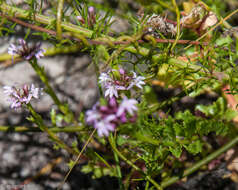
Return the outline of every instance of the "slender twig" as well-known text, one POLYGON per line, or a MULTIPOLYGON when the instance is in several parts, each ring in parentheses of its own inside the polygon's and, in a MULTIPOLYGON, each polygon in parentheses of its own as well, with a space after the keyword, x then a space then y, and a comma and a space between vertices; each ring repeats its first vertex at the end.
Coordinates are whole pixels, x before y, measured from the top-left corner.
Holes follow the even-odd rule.
POLYGON ((60 190, 66 181, 70 174, 73 169, 78 162, 82 154, 93 137, 93 136, 96 131, 96 130, 95 128, 84 145, 81 151, 78 155, 72 166, 66 175, 64 179, 61 183, 57 189, 58 190, 60 190))
POLYGON ((49 83, 48 79, 45 72, 43 68, 38 65, 36 59, 32 60, 34 61, 30 61, 30 63, 32 67, 40 78, 43 83, 45 84, 46 88, 46 90, 45 90, 50 96, 54 102, 58 107, 60 111, 69 117, 70 117, 70 120, 75 122, 76 123, 78 122, 76 121, 75 121, 74 116, 71 110, 69 110, 68 106, 63 104, 59 99, 53 89, 49 83))

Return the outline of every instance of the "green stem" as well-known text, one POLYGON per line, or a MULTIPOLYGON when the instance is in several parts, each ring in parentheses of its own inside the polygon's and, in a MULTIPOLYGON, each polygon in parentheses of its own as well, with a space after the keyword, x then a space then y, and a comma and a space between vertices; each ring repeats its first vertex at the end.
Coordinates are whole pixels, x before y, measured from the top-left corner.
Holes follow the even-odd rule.
POLYGON ((58 1, 57 16, 56 27, 57 33, 57 37, 60 41, 62 38, 62 30, 61 26, 62 16, 64 1, 65 0, 60 0, 58 1))
POLYGON ((146 183, 145 190, 149 190, 149 181, 146 181, 146 183))
POLYGON ((74 118, 73 114, 66 105, 62 104, 59 99, 50 85, 48 81, 48 79, 45 72, 43 68, 38 65, 36 59, 32 60, 34 61, 30 61, 30 63, 33 68, 37 74, 40 78, 43 83, 45 84, 46 88, 46 90, 45 91, 50 95, 54 102, 58 107, 61 112, 70 117, 70 118, 72 122, 74 118))
POLYGON ((142 170, 137 166, 134 164, 129 160, 121 153, 120 152, 116 147, 115 143, 109 136, 109 142, 114 152, 123 160, 129 165, 133 168, 138 171, 144 176, 145 176, 145 179, 149 181, 155 186, 157 190, 162 190, 162 189, 159 184, 155 181, 149 176, 142 171, 144 170, 142 170))
POLYGON ((175 11, 173 7, 170 6, 164 2, 160 0, 156 0, 157 3, 166 8, 173 12, 175 11))
POLYGON ((62 107, 62 105, 56 94, 55 95, 54 91, 50 85, 48 81, 48 79, 45 72, 43 68, 41 68, 37 63, 35 58, 33 61, 30 61, 31 66, 32 66, 35 71, 40 78, 43 83, 44 83, 46 87, 46 91, 51 97, 56 105, 60 108, 62 107))
POLYGON ((44 132, 48 133, 48 134, 52 140, 53 140, 62 148, 68 151, 69 153, 74 154, 78 154, 77 152, 69 147, 62 141, 61 141, 59 137, 57 136, 51 131, 43 124, 43 120, 41 116, 34 110, 30 103, 28 105, 27 103, 27 108, 28 108, 35 120, 35 121, 40 129, 44 132))
MULTIPOLYGON (((122 182, 122 177, 120 165, 119 160, 119 158, 116 152, 114 151, 113 150, 114 158, 116 163, 116 167, 117 173, 118 177, 117 175, 118 179, 120 188, 120 190, 124 190, 124 186, 122 182)), ((112 134, 110 134, 110 137, 109 137, 115 146, 116 146, 115 140, 112 134)))
POLYGON ((176 17, 177 15, 176 19, 177 17, 177 28, 176 39, 173 44, 171 48, 171 52, 173 50, 177 43, 179 39, 180 35, 180 14, 179 9, 177 5, 176 0, 172 0, 172 3, 175 8, 176 12, 176 17))
MULTIPOLYGON (((38 128, 31 126, 33 127, 19 126, 0 126, 0 131, 5 132, 41 132, 42 130, 38 128)), ((52 133, 57 133, 64 132, 69 133, 80 132, 84 130, 85 129, 81 126, 67 126, 63 127, 47 127, 49 131, 54 132, 52 133)))
POLYGON ((236 137, 225 145, 216 151, 212 153, 208 156, 202 160, 193 165, 192 167, 184 171, 183 175, 181 176, 175 176, 161 183, 161 187, 164 188, 168 186, 173 184, 182 178, 187 176, 191 174, 196 171, 202 166, 209 163, 211 161, 216 158, 220 155, 228 150, 232 147, 236 145, 238 142, 238 136, 236 137))
MULTIPOLYGON (((5 4, 7 3, 2 3, 0 9, 1 12, 5 14, 9 15, 13 14, 16 17, 26 19, 32 19, 29 16, 30 11, 25 10, 12 6, 5 4)), ((74 25, 70 23, 64 22, 62 22, 61 25, 62 28, 70 32, 81 34, 89 38, 91 38, 91 37, 93 33, 92 31, 84 28, 77 25, 74 25)), ((34 14, 34 20, 42 24, 48 25, 52 25, 53 22, 54 24, 55 18, 46 16, 39 14, 34 14)))

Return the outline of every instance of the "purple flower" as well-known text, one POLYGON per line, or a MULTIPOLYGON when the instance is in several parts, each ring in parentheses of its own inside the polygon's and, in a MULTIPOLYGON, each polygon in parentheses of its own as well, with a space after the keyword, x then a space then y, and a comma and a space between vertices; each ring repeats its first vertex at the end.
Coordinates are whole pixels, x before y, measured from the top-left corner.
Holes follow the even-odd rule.
POLYGON ((125 96, 122 101, 120 105, 119 105, 114 97, 113 97, 108 100, 108 101, 107 105, 102 105, 102 106, 98 103, 93 106, 92 110, 88 110, 86 113, 86 121, 89 125, 93 125, 97 130, 97 132, 100 137, 109 135, 109 132, 113 132, 116 128, 116 127, 122 123, 130 122, 134 122, 136 119, 137 106, 136 108, 137 101, 133 99, 127 99, 125 96), (129 113, 129 115, 126 114, 129 113))
POLYGON ((94 10, 95 12, 94 7, 90 6, 88 9, 89 14, 94 14, 94 10))
POLYGON ((33 59, 35 56, 38 60, 39 59, 45 55, 42 54, 46 51, 43 49, 41 49, 41 43, 36 44, 32 46, 28 46, 26 42, 22 39, 19 39, 18 44, 19 45, 10 44, 9 48, 8 49, 8 53, 14 56, 17 55, 24 58, 24 59, 29 60, 33 59))
POLYGON ((112 114, 113 115, 109 115, 103 119, 96 123, 95 122, 95 126, 94 126, 97 130, 98 134, 100 137, 104 136, 108 136, 110 131, 114 132, 112 131, 114 131, 116 126, 112 121, 116 119, 116 116, 112 114))
POLYGON ((119 116, 119 117, 126 112, 128 112, 131 116, 135 114, 133 113, 138 110, 137 106, 135 105, 139 103, 134 99, 127 99, 127 98, 125 95, 119 107, 117 112, 117 116, 119 116))
POLYGON ((104 86, 112 82, 113 82, 113 81, 107 73, 101 73, 99 77, 99 83, 104 86))
POLYGON ((118 92, 116 86, 112 85, 108 85, 107 87, 106 85, 105 97, 107 97, 112 98, 113 96, 118 98, 118 92))
POLYGON ((19 108, 24 104, 28 104, 31 100, 32 98, 39 99, 39 96, 42 95, 42 88, 35 88, 33 84, 31 86, 25 85, 21 88, 17 88, 14 86, 5 86, 3 87, 4 91, 5 94, 9 97, 8 101, 11 102, 11 108, 15 109, 19 108))
POLYGON ((137 74, 135 72, 131 72, 133 73, 133 76, 130 84, 127 89, 130 89, 134 87, 135 86, 136 86, 141 89, 142 89, 142 86, 140 85, 145 85, 145 82, 142 80, 145 80, 145 77, 139 76, 137 78, 137 74))
POLYGON ((131 89, 135 86, 141 89, 142 89, 142 85, 146 85, 144 81, 145 77, 139 76, 137 76, 135 72, 132 72, 128 74, 124 69, 120 68, 119 71, 119 72, 116 70, 112 70, 106 73, 101 73, 101 75, 99 77, 99 82, 104 90, 105 93, 105 97, 109 97, 110 98, 114 97, 118 98, 118 91, 130 90, 131 89), (116 72, 118 72, 118 75, 115 75, 116 72))
POLYGON ((96 122, 101 119, 101 115, 99 111, 98 109, 97 111, 97 108, 99 104, 98 103, 94 105, 92 110, 88 110, 86 113, 86 122, 90 124, 94 124, 96 122))

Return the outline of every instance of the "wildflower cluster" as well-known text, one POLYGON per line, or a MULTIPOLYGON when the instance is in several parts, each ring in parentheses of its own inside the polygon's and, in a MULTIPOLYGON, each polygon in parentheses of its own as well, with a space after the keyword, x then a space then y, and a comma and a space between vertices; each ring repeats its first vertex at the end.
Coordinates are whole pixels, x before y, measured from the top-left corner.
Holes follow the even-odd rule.
POLYGON ((25 84, 22 88, 17 88, 14 86, 4 86, 4 92, 9 98, 8 100, 11 104, 11 108, 16 109, 21 107, 22 105, 27 104, 31 101, 32 98, 39 99, 39 96, 42 95, 42 88, 35 88, 34 84, 33 84, 30 86, 25 84))
POLYGON ((132 89, 133 87, 137 87, 141 89, 142 89, 142 85, 146 84, 145 83, 143 80, 145 79, 145 77, 139 76, 134 72, 126 73, 127 72, 123 69, 119 69, 119 72, 115 70, 110 70, 109 72, 105 73, 101 73, 100 77, 99 78, 99 82, 102 86, 105 92, 105 97, 110 97, 108 98, 116 97, 117 99, 118 95, 118 91, 123 91, 132 89))
POLYGON ((18 55, 21 57, 22 57, 27 60, 30 60, 34 58, 35 56, 38 60, 39 59, 45 55, 42 54, 46 51, 45 50, 40 48, 41 47, 41 43, 38 43, 32 46, 28 46, 28 44, 23 39, 19 39, 18 44, 19 45, 10 44, 10 47, 8 49, 8 53, 13 56, 18 55))
POLYGON ((97 103, 93 106, 92 110, 88 110, 86 113, 86 121, 89 125, 93 125, 97 130, 99 136, 108 136, 110 131, 114 131, 119 124, 130 122, 134 122, 137 116, 137 109, 138 109, 136 105, 138 102, 134 99, 129 99, 125 96, 119 104, 118 103, 114 97, 113 97, 108 100, 107 105, 101 105, 97 103))

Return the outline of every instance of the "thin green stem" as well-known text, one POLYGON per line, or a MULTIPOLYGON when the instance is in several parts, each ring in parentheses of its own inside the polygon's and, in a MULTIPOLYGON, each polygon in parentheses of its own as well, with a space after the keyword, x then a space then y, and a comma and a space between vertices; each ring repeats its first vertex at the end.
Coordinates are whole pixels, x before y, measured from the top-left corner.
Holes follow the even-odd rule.
POLYGON ((137 166, 134 164, 129 160, 117 149, 115 144, 111 138, 109 136, 109 142, 114 152, 123 160, 129 165, 133 168, 138 171, 144 176, 145 176, 145 179, 149 181, 155 186, 157 190, 162 190, 161 186, 149 176, 142 171, 144 170, 142 170, 137 166))
POLYGON ((169 186, 173 184, 182 178, 187 176, 198 170, 202 166, 209 163, 211 161, 216 158, 220 155, 228 150, 232 147, 238 144, 238 136, 232 140, 216 151, 212 153, 208 156, 202 160, 193 165, 192 167, 185 170, 182 176, 175 176, 161 183, 161 187, 164 188, 169 186))
POLYGON ((34 61, 30 61, 30 63, 33 68, 37 74, 40 78, 43 83, 45 84, 46 88, 46 90, 45 90, 51 97, 54 102, 58 107, 61 112, 70 117, 70 120, 73 121, 74 119, 73 113, 69 110, 68 106, 61 103, 59 99, 55 93, 53 89, 50 85, 47 77, 45 72, 43 68, 38 65, 36 59, 32 60, 34 61))
POLYGON ((173 7, 170 6, 164 2, 160 0, 156 0, 156 2, 165 8, 166 8, 173 12, 175 11, 173 7))
POLYGON ((145 190, 149 190, 149 181, 146 181, 146 183, 145 190))
POLYGON ((54 102, 59 108, 60 110, 62 106, 62 105, 60 101, 54 91, 50 85, 48 81, 48 79, 45 72, 43 68, 41 68, 37 63, 35 58, 32 62, 31 60, 30 63, 33 68, 37 74, 40 78, 43 83, 45 84, 46 88, 46 92, 50 95, 54 102))
MULTIPOLYGON (((114 151, 113 150, 114 157, 116 164, 117 176, 118 174, 117 178, 118 178, 120 190, 124 190, 124 186, 122 182, 122 177, 120 165, 119 158, 116 152, 114 151)), ((113 142, 114 145, 116 146, 115 140, 112 134, 110 134, 110 137, 113 142)))
MULTIPOLYGON (((5 132, 41 132, 42 130, 36 127, 16 126, 0 126, 0 131, 5 132)), ((54 133, 58 133, 62 132, 71 133, 80 132, 85 130, 83 126, 71 126, 59 127, 55 127, 49 126, 51 127, 47 127, 49 131, 50 131, 54 133)))
POLYGON ((64 1, 65 0, 58 0, 57 16, 56 25, 57 37, 60 41, 62 38, 62 27, 61 29, 62 16, 64 1))
POLYGON ((70 153, 73 154, 77 154, 77 152, 76 151, 72 149, 62 141, 61 141, 59 137, 57 136, 44 125, 42 117, 34 110, 30 103, 28 105, 27 103, 27 108, 28 108, 32 115, 35 120, 35 121, 38 126, 42 131, 47 133, 53 141, 54 141, 62 148, 66 150, 70 153))
MULTIPOLYGON (((26 19, 31 19, 29 16, 30 11, 25 10, 12 6, 5 4, 7 3, 2 3, 0 9, 1 12, 6 14, 9 15, 13 14, 16 17, 26 19)), ((85 36, 86 37, 91 38, 93 33, 92 31, 84 28, 80 26, 65 22, 62 22, 61 25, 62 28, 70 32, 81 34, 85 36)), ((39 14, 34 14, 34 17, 35 21, 39 22, 39 23, 47 25, 51 25, 55 22, 55 18, 46 16, 39 14)))
POLYGON ((177 29, 176 38, 171 48, 171 52, 173 50, 177 43, 179 39, 180 35, 180 14, 179 9, 177 5, 176 0, 172 0, 172 3, 175 8, 176 12, 177 25, 177 29))

